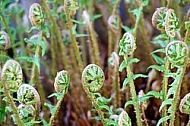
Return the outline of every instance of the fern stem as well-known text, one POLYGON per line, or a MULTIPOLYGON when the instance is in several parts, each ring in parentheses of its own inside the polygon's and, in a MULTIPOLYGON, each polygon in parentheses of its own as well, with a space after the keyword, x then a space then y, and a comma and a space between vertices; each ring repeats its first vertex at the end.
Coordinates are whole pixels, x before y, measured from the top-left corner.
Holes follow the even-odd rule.
MULTIPOLYGON (((165 101, 166 99, 167 93, 168 81, 168 77, 166 76, 169 72, 169 62, 167 58, 166 59, 165 64, 165 68, 163 82, 163 87, 162 85, 163 89, 162 87, 163 96, 162 101, 165 101)), ((168 116, 167 115, 167 107, 165 106, 162 111, 162 117, 168 116)), ((167 126, 167 124, 165 120, 163 123, 163 126, 167 126)))
MULTIPOLYGON (((56 34, 58 38, 58 44, 60 48, 62 58, 63 62, 63 64, 66 70, 68 69, 67 57, 65 52, 65 48, 62 42, 61 34, 57 24, 56 23, 55 19, 53 17, 47 4, 45 0, 41 0, 41 2, 47 14, 49 19, 52 23, 55 30, 53 30, 55 36, 56 34)), ((52 50, 55 51, 56 53, 56 50, 52 50)))
POLYGON ((87 89, 85 89, 86 91, 84 92, 86 92, 88 97, 90 98, 95 109, 100 117, 101 122, 102 120, 103 126, 106 126, 106 123, 104 118, 104 114, 101 110, 99 106, 96 102, 94 94, 92 93, 87 89))
MULTIPOLYGON (((37 64, 33 64, 32 71, 31 75, 30 84, 35 84, 37 86, 39 94, 40 94, 43 107, 42 108, 44 112, 44 116, 45 114, 44 119, 47 120, 48 120, 48 109, 43 105, 45 102, 45 96, 42 85, 39 78, 39 71, 36 65, 37 64)), ((37 45, 35 53, 35 56, 34 57, 39 59, 40 57, 41 47, 38 45, 37 45)), ((40 31, 40 34, 38 39, 41 40, 42 40, 42 31, 40 31)), ((40 114, 35 114, 38 116, 40 114)), ((39 113, 39 109, 38 112, 39 113)))
POLYGON ((169 125, 170 126, 174 126, 175 116, 175 115, 177 108, 179 100, 180 94, 181 86, 183 79, 183 78, 185 74, 187 63, 185 62, 184 66, 182 68, 178 68, 178 70, 181 70, 181 72, 179 76, 180 76, 179 82, 178 82, 177 86, 176 90, 177 88, 175 95, 174 93, 174 97, 171 108, 171 117, 170 115, 171 119, 169 125))
MULTIPOLYGON (((136 103, 132 104, 134 105, 135 112, 136 114, 137 124, 138 126, 142 126, 141 116, 140 109, 138 101, 138 98, 136 92, 134 83, 132 75, 133 75, 132 71, 131 70, 131 66, 129 65, 127 65, 126 69, 127 67, 127 76, 130 80, 129 84, 130 88, 130 92, 132 97, 132 100, 136 103)), ((124 57, 125 62, 126 61, 128 61, 128 57, 126 54, 124 57)))
POLYGON ((19 116, 19 114, 17 110, 17 107, 15 105, 13 100, 11 99, 14 99, 10 96, 9 89, 8 91, 7 86, 5 80, 2 80, 2 82, 4 89, 5 94, 10 105, 16 118, 17 124, 19 126, 24 126, 23 122, 22 121, 19 116))
POLYGON ((69 0, 65 0, 64 3, 65 11, 67 22, 68 27, 70 32, 71 39, 71 43, 74 49, 74 51, 78 65, 79 69, 79 74, 81 74, 83 69, 82 59, 81 59, 79 50, 77 42, 72 30, 73 24, 70 17, 70 13, 69 13, 67 5, 68 1, 69 0))
POLYGON ((52 112, 52 115, 50 119, 49 126, 53 126, 54 121, 57 116, 58 113, 64 98, 65 94, 65 92, 64 92, 59 100, 56 105, 54 109, 55 109, 54 112, 53 114, 52 112))

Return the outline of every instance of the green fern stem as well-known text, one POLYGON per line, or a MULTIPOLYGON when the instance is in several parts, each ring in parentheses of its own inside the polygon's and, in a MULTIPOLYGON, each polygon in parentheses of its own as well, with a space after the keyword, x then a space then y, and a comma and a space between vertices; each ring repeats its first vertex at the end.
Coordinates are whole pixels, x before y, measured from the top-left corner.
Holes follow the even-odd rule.
MULTIPOLYGON (((0 8, 0 14, 2 21, 4 24, 7 31, 8 35, 10 38, 10 43, 13 43, 14 42, 12 37, 11 30, 7 23, 5 16, 2 10, 2 8, 0 8)), ((18 56, 17 55, 16 49, 13 49, 14 55, 14 56, 18 56)))
MULTIPOLYGON (((44 116, 45 114, 44 119, 47 120, 48 120, 48 111, 47 107, 44 106, 43 103, 45 103, 45 93, 44 93, 42 85, 40 81, 39 75, 39 71, 36 65, 37 64, 33 64, 32 71, 31 75, 30 84, 35 84, 37 86, 39 94, 40 94, 42 103, 43 107, 42 108, 44 112, 44 116)), ((40 58, 41 48, 39 45, 37 45, 35 53, 35 57, 34 55, 35 58, 40 58)), ((40 34, 38 39, 41 40, 42 40, 42 31, 40 31, 40 34)), ((40 114, 35 114, 38 116, 40 114)), ((39 118, 37 117, 36 117, 37 119, 39 118)), ((39 113, 39 109, 38 112, 39 113)))
MULTIPOLYGON (((51 14, 50 10, 45 0, 41 0, 41 2, 46 12, 47 16, 52 23, 54 25, 52 27, 56 30, 53 30, 55 36, 56 34, 58 38, 57 37, 58 41, 58 44, 60 48, 62 58, 63 62, 63 64, 66 70, 68 69, 68 65, 67 60, 68 62, 67 57, 65 51, 66 50, 62 42, 61 34, 57 24, 56 23, 56 22, 52 15, 51 14)), ((56 50, 52 50, 55 51, 56 53, 56 50)), ((55 48, 54 46, 53 48, 55 48)))
MULTIPOLYGON (((162 87, 163 96, 162 101, 165 101, 166 99, 167 93, 168 87, 167 89, 168 85, 168 77, 166 76, 168 72, 169 74, 169 64, 170 64, 167 58, 166 57, 165 64, 165 68, 163 80, 163 87, 162 85, 163 89, 162 87)), ((168 116, 167 115, 167 107, 165 106, 162 111, 162 117, 168 116)), ((165 120, 163 123, 163 126, 167 126, 167 124, 165 120)))
POLYGON ((84 67, 82 63, 82 61, 79 50, 77 42, 72 30, 73 26, 72 20, 71 20, 69 11, 67 5, 67 4, 69 0, 65 0, 64 3, 65 11, 67 22, 68 27, 70 32, 71 40, 71 45, 73 46, 75 55, 76 57, 77 63, 79 67, 79 74, 81 74, 84 67))
POLYGON ((175 89, 177 89, 175 94, 174 95, 173 101, 171 107, 171 116, 169 117, 171 117, 170 121, 169 126, 174 126, 175 116, 175 115, 177 108, 179 100, 180 95, 181 85, 183 80, 183 76, 184 77, 187 65, 186 61, 184 65, 182 68, 179 68, 177 69, 181 71, 179 76, 180 76, 179 82, 177 84, 177 88, 175 89))
MULTIPOLYGON (((127 76, 130 80, 129 84, 130 88, 130 94, 131 92, 132 100, 136 103, 132 104, 134 105, 135 112, 136 114, 137 124, 138 126, 142 126, 141 116, 140 109, 138 101, 138 98, 136 92, 134 83, 132 75, 134 74, 131 72, 131 66, 129 65, 128 64, 126 68, 127 70, 127 76)), ((129 61, 127 60, 129 59, 127 55, 125 55, 124 58, 125 61, 129 61)))
POLYGON ((93 105, 99 116, 101 121, 102 121, 103 125, 104 126, 106 126, 106 122, 104 116, 104 114, 101 110, 95 99, 95 98, 94 94, 90 92, 87 88, 84 88, 86 93, 87 93, 87 95, 92 102, 93 105))
POLYGON ((54 109, 55 109, 53 113, 52 114, 51 118, 50 119, 49 126, 53 126, 55 118, 56 118, 62 103, 65 95, 67 93, 64 92, 59 100, 56 105, 54 109))
POLYGON ((95 32, 93 28, 92 29, 92 24, 86 24, 88 25, 87 28, 88 26, 87 31, 89 35, 90 43, 92 51, 91 51, 93 55, 92 59, 93 59, 94 62, 92 63, 96 64, 102 68, 102 65, 99 52, 98 44, 97 40, 95 36, 95 32))
POLYGON ((16 118, 17 124, 19 126, 24 126, 24 124, 21 119, 20 120, 19 114, 17 110, 17 107, 15 105, 13 100, 11 99, 14 99, 10 96, 9 89, 8 91, 7 86, 5 80, 2 79, 2 82, 4 89, 5 94, 10 105, 16 118))
POLYGON ((116 108, 120 108, 121 106, 121 101, 120 86, 120 80, 118 67, 117 67, 115 69, 114 67, 114 72, 113 76, 114 74, 113 79, 113 83, 116 96, 115 99, 115 106, 116 108))

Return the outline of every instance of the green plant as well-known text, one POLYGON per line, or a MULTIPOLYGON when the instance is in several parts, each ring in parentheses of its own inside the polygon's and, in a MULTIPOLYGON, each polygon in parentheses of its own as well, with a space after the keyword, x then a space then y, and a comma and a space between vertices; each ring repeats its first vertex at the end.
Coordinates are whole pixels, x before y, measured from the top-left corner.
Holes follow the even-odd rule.
POLYGON ((72 126, 79 125, 84 126, 97 125, 110 126, 155 125, 172 126, 189 125, 190 122, 188 117, 189 97, 189 69, 190 25, 189 17, 190 11, 186 10, 190 1, 184 0, 178 0, 174 1, 168 0, 155 1, 145 0, 68 0, 61 1, 57 0, 40 0, 39 3, 29 3, 33 1, 13 0, 0 1, 0 72, 1 76, 0 81, 0 125, 24 125, 28 126, 37 125, 51 126, 56 125, 68 125, 72 126), (179 99, 183 97, 180 103, 179 105, 179 99))
POLYGON ((136 75, 132 73, 131 68, 131 64, 139 61, 139 60, 135 58, 131 58, 130 55, 132 55, 134 51, 136 48, 135 39, 131 33, 127 32, 126 32, 121 39, 119 45, 120 43, 120 48, 119 55, 123 56, 124 59, 120 65, 120 66, 119 70, 122 71, 124 69, 126 69, 127 73, 127 78, 124 80, 122 89, 125 89, 127 84, 129 83, 130 91, 132 98, 132 100, 127 102, 126 101, 125 107, 126 107, 130 104, 132 104, 134 107, 136 113, 137 125, 142 126, 141 117, 140 108, 138 102, 139 102, 136 93, 134 82, 135 79, 139 77, 147 77, 144 75, 140 74, 136 74, 136 75))
POLYGON ((57 93, 50 96, 48 97, 52 97, 53 95, 57 96, 58 101, 59 100, 56 105, 51 111, 52 116, 51 116, 49 124, 51 126, 53 126, 54 119, 55 119, 57 115, 62 102, 65 95, 68 91, 69 84, 70 82, 70 78, 67 72, 68 71, 63 71, 65 70, 58 72, 56 77, 55 79, 54 86, 55 90, 57 93))

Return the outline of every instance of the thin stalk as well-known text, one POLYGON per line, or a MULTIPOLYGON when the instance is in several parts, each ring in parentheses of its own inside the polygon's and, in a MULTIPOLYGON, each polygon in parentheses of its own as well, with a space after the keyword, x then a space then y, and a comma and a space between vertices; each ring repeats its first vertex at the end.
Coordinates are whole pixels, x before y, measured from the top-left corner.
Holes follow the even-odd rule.
MULTIPOLYGON (((0 8, 0 14, 2 21, 4 24, 7 31, 8 35, 10 38, 10 43, 14 43, 12 36, 10 27, 8 25, 5 17, 3 13, 2 8, 0 8)), ((16 49, 13 49, 13 53, 15 53, 12 55, 17 56, 17 54, 16 49)))
MULTIPOLYGON (((138 126, 142 126, 141 116, 140 109, 138 102, 138 98, 136 92, 134 83, 132 75, 133 75, 132 71, 131 70, 131 66, 129 65, 128 64, 126 70, 127 68, 127 77, 132 81, 129 82, 131 97, 132 95, 132 99, 135 103, 134 105, 133 103, 136 115, 137 123, 138 126)), ((128 61, 128 57, 126 54, 124 57, 124 60, 128 61)))
POLYGON ((101 67, 102 69, 102 65, 99 52, 98 44, 97 40, 95 36, 95 32, 92 27, 92 23, 91 25, 90 21, 87 25, 88 28, 87 29, 90 41, 90 44, 92 48, 91 47, 92 51, 91 51, 93 55, 92 59, 94 60, 93 64, 94 63, 101 67))
MULTIPOLYGON (((154 62, 153 58, 149 55, 151 51, 151 47, 146 33, 147 33, 145 26, 145 24, 143 16, 143 12, 142 11, 140 12, 140 16, 139 20, 136 20, 134 28, 134 36, 137 37, 137 30, 139 30, 139 33, 140 31, 144 44, 143 42, 144 46, 143 44, 144 49, 143 49, 145 53, 145 57, 147 62, 149 63, 147 64, 153 64, 154 62)), ((139 6, 141 10, 143 10, 142 4, 141 6, 137 0, 134 1, 135 3, 136 8, 139 8, 139 6)))
POLYGON ((74 49, 74 51, 76 58, 79 69, 79 74, 81 74, 83 69, 82 59, 81 58, 77 42, 76 43, 76 39, 72 31, 73 25, 72 20, 71 20, 69 11, 67 6, 68 0, 65 0, 64 3, 65 11, 67 22, 68 27, 70 32, 71 39, 71 43, 74 49))
POLYGON ((185 34, 185 38, 184 41, 187 45, 189 42, 188 41, 190 34, 190 25, 189 25, 185 34))
POLYGON ((186 126, 190 126, 190 117, 189 120, 186 126))
POLYGON ((11 99, 14 99, 10 96, 9 89, 8 91, 7 86, 5 80, 2 80, 2 82, 4 89, 5 94, 10 105, 16 118, 17 124, 19 126, 24 126, 23 122, 22 121, 19 116, 19 114, 17 110, 17 107, 15 105, 13 100, 11 99))
POLYGON ((115 103, 114 103, 116 108, 120 108, 121 106, 121 101, 120 86, 120 80, 118 66, 113 66, 115 67, 114 70, 113 79, 114 91, 116 95, 115 98, 115 103))
POLYGON ((169 126, 174 126, 175 116, 175 115, 177 108, 179 100, 180 94, 181 86, 183 79, 183 78, 185 74, 187 63, 185 62, 184 66, 181 68, 179 68, 178 67, 178 71, 180 69, 181 71, 181 72, 179 76, 180 76, 179 82, 178 82, 177 86, 176 90, 177 88, 175 95, 174 93, 174 97, 171 108, 171 116, 169 117, 171 117, 170 121, 169 126))
MULTIPOLYGON (((82 47, 82 54, 83 64, 86 65, 87 63, 87 54, 86 45, 86 41, 84 37, 80 37, 79 39, 82 47)), ((82 19, 79 17, 82 17, 82 10, 83 12, 82 8, 79 8, 79 13, 78 11, 77 19, 81 20, 79 19, 82 19)), ((79 31, 79 34, 82 34, 84 31, 85 30, 83 26, 79 25, 78 27, 79 31)))
MULTIPOLYGON (((57 58, 56 57, 56 51, 54 50, 57 50, 56 37, 56 36, 52 30, 51 32, 52 35, 51 40, 51 47, 52 45, 51 50, 52 64, 52 74, 53 72, 52 76, 55 76, 56 71, 57 67, 57 63, 56 65, 57 62, 55 62, 59 59, 57 58)), ((53 30, 55 30, 55 27, 53 27, 53 30)))
POLYGON ((58 113, 64 98, 65 94, 65 92, 64 92, 59 100, 56 105, 54 109, 55 109, 54 112, 53 114, 52 112, 52 115, 50 119, 49 126, 53 126, 54 125, 54 121, 57 116, 58 113))
MULTIPOLYGON (((44 106, 43 104, 44 104, 46 100, 45 101, 45 96, 41 82, 40 83, 39 72, 37 66, 34 64, 33 63, 32 71, 31 75, 30 84, 35 84, 37 86, 38 90, 39 93, 41 97, 41 101, 43 106, 42 108, 44 112, 44 119, 47 120, 48 120, 48 111, 47 107, 44 106)), ((35 53, 35 57, 34 55, 35 58, 40 58, 41 47, 38 45, 37 45, 35 53)), ((39 40, 42 40, 42 31, 40 31, 39 40)), ((37 114, 35 115, 40 115, 38 114, 37 114)))
POLYGON ((165 7, 170 8, 170 4, 172 3, 172 0, 167 0, 167 6, 165 7))
MULTIPOLYGON (((61 33, 57 25, 55 20, 52 15, 48 6, 45 0, 41 0, 41 2, 47 14, 47 16, 53 25, 51 26, 55 28, 55 32, 53 29, 54 35, 57 35, 58 43, 58 44, 60 48, 61 53, 63 62, 63 64, 66 70, 68 69, 67 57, 65 52, 64 51, 66 50, 62 42, 61 33)), ((56 53, 56 50, 52 50, 55 51, 56 53)))
MULTIPOLYGON (((162 100, 165 101, 166 100, 168 85, 168 77, 166 76, 169 72, 169 62, 167 58, 166 59, 165 64, 165 68, 163 82, 163 87, 162 85, 163 89, 162 87, 163 96, 162 100)), ((168 116, 167 115, 167 107, 165 106, 162 110, 162 117, 168 116)), ((163 126, 166 126, 167 124, 167 123, 165 120, 163 123, 163 126)))
MULTIPOLYGON (((104 114, 101 110, 99 106, 96 102, 95 97, 93 93, 90 93, 90 91, 84 91, 86 92, 88 97, 89 97, 92 102, 93 105, 99 116, 101 121, 102 121, 103 125, 104 126, 106 126, 106 123, 104 118, 104 114)), ((89 89, 84 89, 87 90, 89 89)))

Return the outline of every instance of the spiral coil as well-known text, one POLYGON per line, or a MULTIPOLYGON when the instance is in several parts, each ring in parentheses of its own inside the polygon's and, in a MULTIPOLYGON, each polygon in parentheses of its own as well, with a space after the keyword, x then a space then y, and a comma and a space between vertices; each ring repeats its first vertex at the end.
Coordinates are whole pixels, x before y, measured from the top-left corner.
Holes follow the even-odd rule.
POLYGON ((110 55, 112 56, 108 59, 108 62, 111 67, 118 66, 119 66, 119 57, 116 52, 114 52, 110 55))
POLYGON ((187 43, 185 43, 181 41, 175 41, 171 42, 167 45, 166 50, 166 55, 169 61, 173 64, 179 66, 183 65, 186 61, 186 60, 188 57, 189 53, 188 48, 186 44, 187 43))
POLYGON ((181 101, 179 107, 179 111, 180 109, 181 113, 190 114, 190 93, 186 94, 185 96, 181 101))
POLYGON ((7 50, 9 48, 10 44, 10 39, 6 32, 2 31, 0 31, 0 50, 7 50))
POLYGON ((108 19, 108 25, 109 27, 113 33, 117 33, 119 29, 119 23, 120 25, 119 21, 120 23, 120 17, 117 15, 111 15, 108 19))
POLYGON ((19 115, 22 121, 23 120, 25 122, 30 122, 30 121, 35 119, 36 113, 35 109, 32 105, 28 105, 20 104, 18 107, 19 115))
POLYGON ((58 72, 55 79, 54 85, 55 91, 61 93, 62 92, 67 93, 68 91, 68 87, 70 82, 70 78, 67 71, 63 70, 59 72, 58 72))
POLYGON ((170 37, 173 37, 171 38, 175 37, 176 32, 179 28, 179 21, 175 14, 173 9, 168 9, 166 14, 165 27, 166 34, 170 37))
POLYGON ((121 40, 120 39, 119 47, 120 45, 120 50, 119 55, 131 55, 134 51, 136 49, 136 45, 134 36, 129 32, 126 32, 123 36, 121 40))
POLYGON ((152 25, 159 30, 162 30, 160 31, 165 30, 165 23, 166 13, 168 9, 169 8, 163 7, 159 7, 161 8, 157 8, 152 17, 152 25))
POLYGON ((126 112, 124 110, 120 113, 118 121, 118 126, 132 126, 131 120, 126 112))
POLYGON ((30 21, 33 26, 39 25, 43 25, 44 23, 44 15, 40 4, 36 3, 34 3, 30 6, 29 13, 29 17, 30 21))
POLYGON ((38 93, 35 88, 28 84, 22 84, 19 88, 17 92, 17 98, 20 103, 27 105, 36 105, 36 109, 40 110, 40 106, 41 102, 40 101, 40 97, 38 93))
POLYGON ((84 88, 89 90, 91 92, 96 92, 100 90, 104 83, 105 78, 103 70, 98 66, 94 64, 89 64, 88 67, 87 65, 83 71, 82 76, 82 83, 84 88))
POLYGON ((20 65, 17 61, 13 60, 8 60, 4 65, 2 70, 1 77, 2 81, 4 81, 7 86, 7 88, 11 90, 12 91, 16 91, 21 84, 23 79, 22 69, 20 65))

